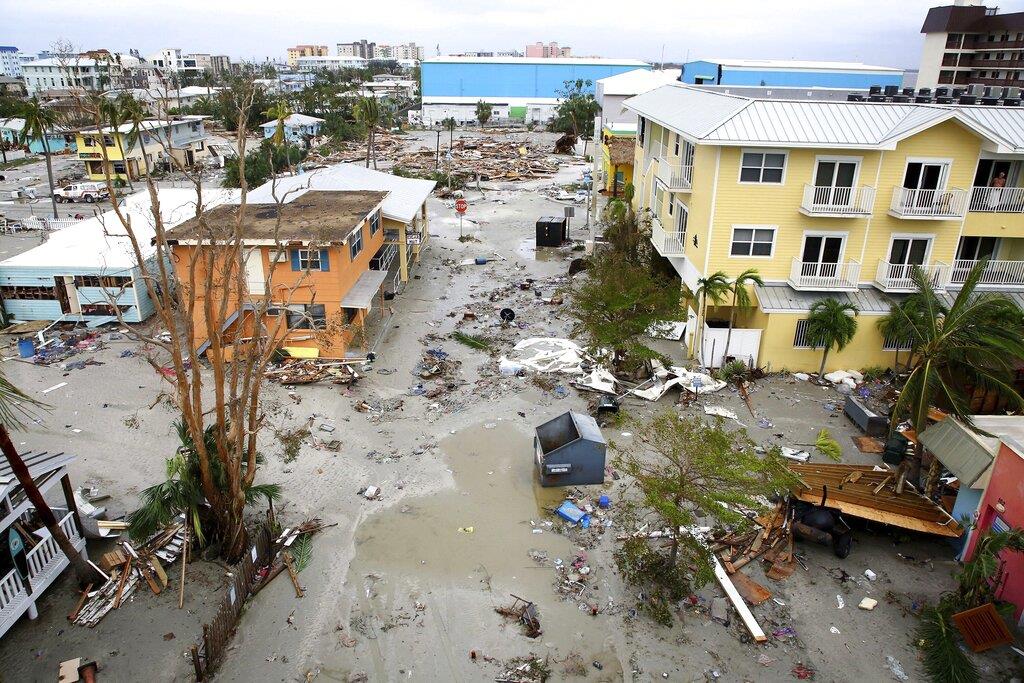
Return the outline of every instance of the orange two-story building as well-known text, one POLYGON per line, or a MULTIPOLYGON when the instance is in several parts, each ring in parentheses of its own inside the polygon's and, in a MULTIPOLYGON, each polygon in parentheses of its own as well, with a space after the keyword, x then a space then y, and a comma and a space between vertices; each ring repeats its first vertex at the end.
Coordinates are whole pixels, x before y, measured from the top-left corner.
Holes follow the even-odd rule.
MULTIPOLYGON (((193 313, 193 346, 201 352, 207 352, 211 336, 202 303, 212 290, 224 286, 226 244, 231 241, 243 210, 240 233, 245 265, 245 286, 240 288, 235 277, 228 289, 228 315, 223 318, 223 342, 265 334, 291 355, 339 359, 363 355, 367 341, 361 332, 372 309, 382 301, 381 286, 388 273, 370 268, 371 260, 385 242, 380 207, 389 193, 384 191, 331 191, 309 190, 281 204, 222 205, 180 225, 167 233, 179 287, 191 288, 197 301, 193 313)), ((215 294, 213 300, 219 303, 224 297, 215 294)))

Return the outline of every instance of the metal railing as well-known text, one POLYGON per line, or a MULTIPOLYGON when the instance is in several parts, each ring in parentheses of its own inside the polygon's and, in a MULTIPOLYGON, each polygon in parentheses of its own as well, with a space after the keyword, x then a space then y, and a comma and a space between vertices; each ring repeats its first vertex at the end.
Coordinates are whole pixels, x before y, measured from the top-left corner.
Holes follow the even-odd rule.
POLYGON ((875 188, 867 186, 858 187, 820 186, 805 183, 802 206, 806 212, 817 215, 841 215, 858 214, 871 215, 875 197, 875 188))
POLYGON ((649 158, 658 160, 658 164, 656 172, 658 178, 671 190, 686 190, 692 188, 692 165, 683 164, 679 156, 674 161, 670 158, 667 147, 659 141, 652 141, 650 145, 649 158))
POLYGON ((991 212, 1024 213, 1024 187, 1005 187, 1001 188, 977 186, 972 188, 968 211, 973 212, 991 212))
POLYGON ((857 289, 861 268, 860 262, 853 260, 838 263, 818 262, 805 262, 794 256, 791 266, 790 284, 797 289, 821 290, 844 289, 857 289))
POLYGON ((685 255, 685 234, 670 233, 665 230, 661 222, 656 216, 652 216, 652 232, 651 239, 658 252, 663 256, 681 256, 685 255))
MULTIPOLYGON (((978 282, 978 286, 1024 286, 1024 261, 1000 260, 989 260, 986 265, 978 282)), ((979 261, 975 260, 966 260, 960 259, 954 261, 949 280, 951 284, 963 284, 971 270, 979 261)))
POLYGON ((928 218, 946 219, 963 217, 965 210, 968 192, 959 188, 952 188, 940 190, 931 190, 896 187, 893 192, 891 207, 891 212, 898 217, 928 218))
POLYGON ((897 264, 880 259, 876 273, 876 282, 883 291, 894 292, 911 292, 917 288, 913 278, 914 268, 920 268, 924 273, 934 289, 940 290, 945 288, 949 280, 950 266, 942 262, 921 265, 911 264, 897 264))

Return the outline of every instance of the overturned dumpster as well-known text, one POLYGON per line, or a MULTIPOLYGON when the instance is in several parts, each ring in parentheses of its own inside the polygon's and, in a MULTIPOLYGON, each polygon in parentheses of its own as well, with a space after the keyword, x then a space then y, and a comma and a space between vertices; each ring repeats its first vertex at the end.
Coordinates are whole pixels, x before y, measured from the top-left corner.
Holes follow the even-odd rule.
POLYGON ((576 485, 603 484, 607 445, 595 419, 587 415, 569 411, 537 427, 534 442, 536 463, 541 485, 546 487, 576 485))

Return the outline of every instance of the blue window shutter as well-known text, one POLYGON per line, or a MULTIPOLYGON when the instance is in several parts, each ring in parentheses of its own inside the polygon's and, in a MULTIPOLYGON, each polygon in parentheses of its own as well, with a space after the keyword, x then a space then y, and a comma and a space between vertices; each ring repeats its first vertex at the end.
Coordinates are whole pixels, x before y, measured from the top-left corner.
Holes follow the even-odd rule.
POLYGON ((323 272, 329 272, 330 268, 329 259, 329 249, 320 249, 320 270, 323 272))
POLYGON ((293 271, 297 271, 301 270, 299 255, 299 250, 295 249, 290 250, 291 268, 293 271))

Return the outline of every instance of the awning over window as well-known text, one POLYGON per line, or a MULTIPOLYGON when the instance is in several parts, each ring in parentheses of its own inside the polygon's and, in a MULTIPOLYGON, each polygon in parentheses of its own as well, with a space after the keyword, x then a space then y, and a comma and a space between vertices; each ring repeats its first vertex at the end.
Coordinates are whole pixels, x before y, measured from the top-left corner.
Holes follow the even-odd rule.
POLYGON ((370 308, 372 300, 378 293, 387 275, 384 271, 367 270, 361 274, 359 278, 346 294, 340 304, 342 308, 366 309, 370 308))

